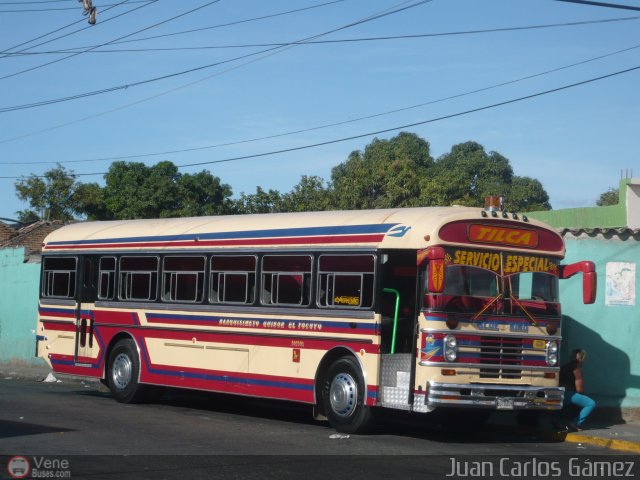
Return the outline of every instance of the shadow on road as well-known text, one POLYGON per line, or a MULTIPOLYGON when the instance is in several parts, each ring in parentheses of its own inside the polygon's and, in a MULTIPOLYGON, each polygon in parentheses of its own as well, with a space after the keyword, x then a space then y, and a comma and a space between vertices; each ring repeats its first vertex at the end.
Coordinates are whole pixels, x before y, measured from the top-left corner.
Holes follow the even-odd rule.
POLYGON ((53 427, 17 421, 4 420, 0 420, 0 438, 5 438, 23 436, 51 433, 59 433, 72 431, 74 430, 60 427, 53 427))

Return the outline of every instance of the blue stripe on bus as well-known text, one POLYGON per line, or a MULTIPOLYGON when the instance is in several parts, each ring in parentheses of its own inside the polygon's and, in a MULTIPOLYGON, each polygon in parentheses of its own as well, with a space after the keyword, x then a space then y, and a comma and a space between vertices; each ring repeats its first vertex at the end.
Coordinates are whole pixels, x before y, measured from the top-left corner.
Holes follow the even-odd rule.
POLYGON ((266 386, 271 387, 302 390, 314 390, 314 384, 306 384, 278 381, 248 378, 229 375, 219 374, 214 375, 206 373, 198 373, 181 370, 181 371, 168 370, 152 367, 148 354, 145 342, 140 342, 144 358, 147 368, 150 373, 164 375, 193 378, 208 381, 220 381, 228 383, 241 383, 249 385, 266 386))
MULTIPOLYGON (((375 333, 376 323, 340 322, 322 321, 317 319, 309 320, 279 319, 266 318, 230 317, 225 317, 198 315, 189 315, 165 314, 147 313, 146 315, 148 322, 153 322, 154 319, 163 320, 174 320, 178 321, 182 320, 205 323, 211 323, 218 324, 222 320, 230 320, 234 322, 260 322, 260 327, 265 322, 282 322, 286 324, 294 323, 296 326, 295 330, 305 330, 296 328, 299 324, 320 324, 324 328, 342 328, 357 331, 371 331, 375 333)), ((220 325, 224 327, 229 326, 234 327, 234 325, 220 325)), ((246 328, 253 328, 249 326, 246 328)), ((317 332, 319 330, 312 330, 317 332)))
POLYGON ((249 231, 221 232, 156 236, 126 237, 83 240, 49 242, 48 245, 61 245, 74 244, 83 245, 118 242, 142 242, 200 240, 222 240, 279 237, 286 237, 328 235, 366 234, 385 233, 399 224, 371 224, 347 226, 308 227, 284 229, 272 229, 249 231))

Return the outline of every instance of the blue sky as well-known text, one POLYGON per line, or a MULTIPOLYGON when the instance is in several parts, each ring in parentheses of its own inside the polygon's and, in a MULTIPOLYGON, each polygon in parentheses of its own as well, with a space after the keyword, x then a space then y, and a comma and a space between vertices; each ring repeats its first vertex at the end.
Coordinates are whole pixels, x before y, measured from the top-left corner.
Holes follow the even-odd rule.
MULTIPOLYGON (((191 49, 201 47, 295 42, 352 24, 376 14, 420 3, 416 1, 364 0, 270 0, 195 0, 146 2, 115 0, 93 0, 99 12, 97 25, 88 28, 77 0, 63 0, 16 5, 0 0, 0 78, 0 116, 0 165, 2 177, 41 174, 59 162, 78 174, 105 172, 115 158, 152 164, 167 159, 178 165, 222 160, 306 146, 448 116, 640 66, 640 12, 547 0, 436 0, 323 36, 318 41, 485 30, 617 19, 609 22, 547 28, 376 41, 298 45, 128 88, 33 108, 8 109, 131 84, 259 52, 270 47, 191 49), (469 95, 354 122, 251 142, 244 141, 337 123, 443 99, 606 55, 601 59, 469 95), (67 55, 41 53, 106 44, 122 37, 131 40, 215 26, 314 6, 303 11, 189 33, 108 45, 62 60, 67 55), (75 25, 17 48, 10 48, 77 21, 75 25), (109 49, 171 49, 181 47, 190 49, 97 53, 109 49), (131 34, 210 3, 203 8, 136 34, 131 34), (196 150, 135 158, 129 156, 189 149, 196 150), (37 46, 43 42, 82 28, 80 32, 37 46), (19 9, 35 9, 28 13, 6 12, 19 9)), ((553 209, 594 205, 599 194, 618 184, 623 169, 640 176, 640 163, 635 142, 640 132, 640 69, 620 75, 508 105, 407 128, 430 142, 432 155, 437 158, 458 143, 473 140, 509 158, 516 175, 538 178, 549 194, 553 209)), ((303 175, 317 175, 329 180, 331 168, 346 159, 351 151, 364 148, 374 135, 323 146, 245 160, 182 168, 183 173, 207 169, 231 186, 235 195, 254 192, 257 185, 288 192, 303 175)), ((15 196, 14 178, 2 178, 0 184, 0 217, 15 218, 15 211, 28 207, 15 196)), ((101 174, 78 177, 83 182, 102 181, 101 174)), ((640 0, 615 1, 640 8, 640 0)), ((391 138, 397 131, 378 134, 378 138, 391 138)))

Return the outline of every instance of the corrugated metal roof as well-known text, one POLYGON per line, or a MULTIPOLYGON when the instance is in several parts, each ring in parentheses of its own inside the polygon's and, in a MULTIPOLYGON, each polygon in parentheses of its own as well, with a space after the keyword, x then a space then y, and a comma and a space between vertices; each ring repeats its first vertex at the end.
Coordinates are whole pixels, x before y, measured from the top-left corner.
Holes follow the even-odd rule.
POLYGON ((640 229, 633 229, 625 227, 611 228, 612 227, 590 228, 570 228, 564 227, 556 230, 563 236, 570 234, 574 236, 578 236, 584 234, 591 236, 602 235, 632 236, 636 236, 640 235, 640 229))

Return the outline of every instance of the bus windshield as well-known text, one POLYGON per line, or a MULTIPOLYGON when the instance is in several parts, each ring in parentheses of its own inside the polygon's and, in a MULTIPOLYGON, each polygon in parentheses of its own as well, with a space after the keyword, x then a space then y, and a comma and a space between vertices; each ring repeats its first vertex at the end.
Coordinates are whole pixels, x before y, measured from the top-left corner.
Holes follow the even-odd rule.
POLYGON ((493 297, 497 295, 499 286, 499 277, 493 272, 479 268, 467 266, 454 265, 447 268, 443 295, 460 296, 485 297, 493 297))
POLYGON ((510 296, 520 300, 525 300, 556 303, 559 302, 558 289, 558 277, 547 273, 539 272, 524 272, 507 276, 504 282, 508 285, 508 289, 510 296))

